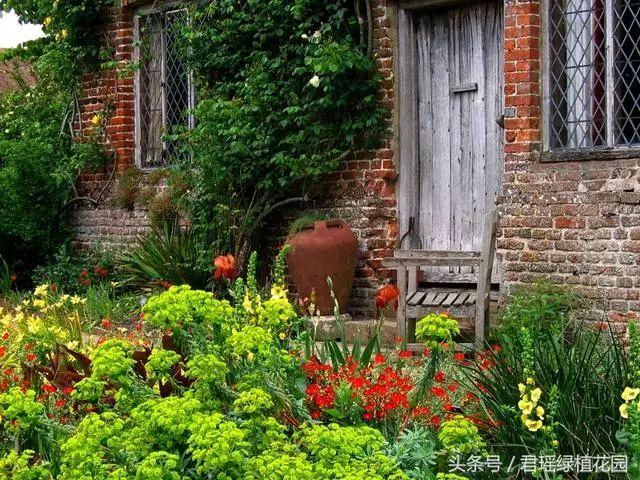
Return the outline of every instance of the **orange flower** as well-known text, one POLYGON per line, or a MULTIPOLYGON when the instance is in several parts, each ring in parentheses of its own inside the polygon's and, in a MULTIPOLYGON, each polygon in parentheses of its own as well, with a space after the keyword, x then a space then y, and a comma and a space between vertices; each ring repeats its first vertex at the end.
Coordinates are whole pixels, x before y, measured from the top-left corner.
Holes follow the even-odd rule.
POLYGON ((381 288, 378 292, 376 299, 376 307, 379 309, 384 309, 388 304, 392 302, 395 309, 399 308, 398 307, 398 303, 399 291, 395 285, 390 284, 381 288))
POLYGON ((230 280, 234 280, 236 276, 235 263, 235 259, 233 255, 229 254, 225 256, 223 255, 219 256, 214 260, 214 264, 216 268, 214 275, 215 280, 219 280, 223 278, 230 280))

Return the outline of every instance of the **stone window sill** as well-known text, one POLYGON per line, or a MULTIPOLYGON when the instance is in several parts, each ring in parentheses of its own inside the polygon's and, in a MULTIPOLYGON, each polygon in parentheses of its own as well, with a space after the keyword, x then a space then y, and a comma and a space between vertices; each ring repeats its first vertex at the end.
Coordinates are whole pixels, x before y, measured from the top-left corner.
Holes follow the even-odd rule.
POLYGON ((632 148, 619 148, 613 149, 609 148, 582 150, 548 151, 540 153, 540 161, 546 163, 558 162, 575 161, 604 160, 614 160, 621 159, 640 158, 640 147, 632 148))

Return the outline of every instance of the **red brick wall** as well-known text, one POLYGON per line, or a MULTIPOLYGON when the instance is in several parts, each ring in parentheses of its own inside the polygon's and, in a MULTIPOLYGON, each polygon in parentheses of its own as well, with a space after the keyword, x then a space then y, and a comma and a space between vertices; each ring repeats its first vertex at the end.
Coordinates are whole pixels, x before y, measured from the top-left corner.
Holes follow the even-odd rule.
MULTIPOLYGON (((390 139, 379 151, 360 153, 347 160, 343 170, 332 175, 327 180, 327 197, 319 206, 332 216, 344 218, 352 227, 361 242, 351 312, 357 318, 372 318, 375 314, 375 293, 382 279, 390 273, 381 267, 382 258, 392 253, 397 232, 395 189, 396 175, 394 149, 394 140, 390 139)), ((115 108, 106 128, 107 136, 117 156, 119 170, 134 163, 134 103, 132 79, 118 79, 111 72, 88 76, 84 84, 86 94, 81 103, 83 111, 83 124, 90 130, 91 118, 112 102, 115 108)), ((147 227, 145 212, 137 210, 131 211, 119 209, 113 200, 113 183, 103 201, 97 208, 89 204, 82 204, 71 214, 78 244, 85 246, 95 243, 106 244, 120 244, 129 242, 147 227)), ((395 9, 393 0, 371 0, 374 27, 373 40, 375 60, 383 80, 378 100, 389 109, 389 125, 393 126, 395 101, 394 82, 395 9)), ((132 9, 111 12, 108 30, 110 44, 115 48, 116 59, 122 63, 132 60, 133 46, 132 9)), ((109 172, 102 172, 95 175, 84 175, 79 185, 83 194, 96 194, 110 178, 109 172)))
POLYGON ((639 159, 556 162, 543 162, 540 155, 541 115, 540 77, 541 51, 540 32, 541 28, 540 5, 538 0, 510 0, 505 3, 505 103, 507 111, 512 117, 505 120, 505 172, 501 202, 501 232, 498 242, 503 267, 505 284, 508 288, 542 278, 564 285, 573 285, 593 300, 595 308, 591 313, 593 320, 608 318, 615 322, 623 322, 640 312, 640 177, 639 159))
POLYGON ((71 222, 76 234, 75 239, 79 246, 86 247, 96 244, 108 245, 128 243, 147 228, 148 223, 144 212, 137 210, 131 211, 118 208, 113 196, 117 182, 117 175, 113 176, 112 171, 114 167, 120 172, 135 163, 135 112, 133 75, 122 77, 122 68, 132 61, 134 47, 133 10, 115 7, 109 10, 106 25, 107 41, 119 68, 94 73, 86 76, 83 81, 84 96, 80 101, 82 116, 82 124, 85 136, 96 132, 92 120, 97 114, 103 118, 105 149, 114 155, 115 161, 107 168, 95 174, 83 174, 78 185, 80 195, 97 199, 103 189, 107 189, 97 206, 89 202, 79 202, 71 214, 71 222))

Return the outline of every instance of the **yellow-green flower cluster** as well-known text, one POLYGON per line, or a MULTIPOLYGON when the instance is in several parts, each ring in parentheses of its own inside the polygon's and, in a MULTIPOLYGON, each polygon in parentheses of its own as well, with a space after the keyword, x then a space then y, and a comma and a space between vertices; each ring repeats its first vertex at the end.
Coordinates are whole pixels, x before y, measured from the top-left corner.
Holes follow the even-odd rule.
POLYGON ((260 388, 253 388, 251 389, 240 393, 237 398, 233 403, 233 408, 235 412, 243 414, 252 414, 265 412, 273 408, 274 404, 269 394, 260 388))
MULTIPOLYGON (((640 394, 640 388, 634 388, 626 387, 621 395, 622 399, 626 402, 619 406, 620 414, 622 418, 627 419, 629 415, 629 408, 636 400, 640 394)), ((636 402, 636 405, 639 411, 640 409, 640 403, 636 402)))
POLYGON ((458 322, 444 313, 439 314, 430 314, 420 320, 416 326, 416 330, 415 334, 417 338, 423 341, 430 348, 436 348, 442 343, 450 343, 455 335, 459 335, 460 331, 458 322))
POLYGON ((477 428, 473 423, 461 415, 456 415, 451 419, 444 422, 441 427, 438 433, 438 438, 447 452, 465 454, 479 451, 485 448, 485 444, 481 437, 477 428))
POLYGON ((254 360, 257 356, 267 356, 271 350, 271 346, 273 342, 273 338, 269 332, 262 327, 247 325, 239 331, 234 331, 227 342, 232 354, 238 358, 246 359, 250 362, 254 360))
POLYGON ((533 378, 528 377, 525 384, 521 383, 518 386, 520 394, 520 400, 517 405, 521 412, 521 418, 522 422, 529 431, 536 432, 543 427, 543 423, 545 411, 543 407, 538 404, 542 394, 541 388, 537 387, 533 378))

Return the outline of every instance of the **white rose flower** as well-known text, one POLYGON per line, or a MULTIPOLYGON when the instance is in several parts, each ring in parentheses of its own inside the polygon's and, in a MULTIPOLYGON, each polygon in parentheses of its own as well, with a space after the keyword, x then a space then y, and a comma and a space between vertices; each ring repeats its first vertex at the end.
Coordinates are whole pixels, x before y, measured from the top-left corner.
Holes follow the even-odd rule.
POLYGON ((317 75, 316 75, 310 79, 309 84, 315 88, 317 88, 320 84, 321 81, 319 76, 317 75))

